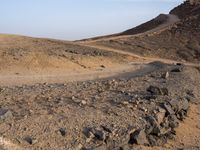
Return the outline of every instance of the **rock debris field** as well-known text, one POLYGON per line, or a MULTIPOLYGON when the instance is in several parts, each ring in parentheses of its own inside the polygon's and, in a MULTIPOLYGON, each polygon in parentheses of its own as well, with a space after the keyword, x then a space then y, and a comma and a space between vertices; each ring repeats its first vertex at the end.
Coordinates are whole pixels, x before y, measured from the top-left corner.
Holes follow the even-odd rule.
POLYGON ((130 73, 128 77, 122 76, 115 77, 115 79, 104 79, 92 81, 77 82, 62 84, 40 84, 9 87, 0 87, 0 135, 10 141, 1 141, 2 149, 9 146, 13 149, 54 150, 94 150, 120 150, 139 149, 143 147, 163 146, 169 140, 173 140, 176 136, 176 129, 183 121, 187 116, 189 110, 190 112, 190 105, 198 105, 200 82, 200 75, 199 68, 185 66, 180 64, 169 65, 158 62, 152 63, 158 67, 156 71, 143 74, 143 75, 134 76, 134 72, 130 73))

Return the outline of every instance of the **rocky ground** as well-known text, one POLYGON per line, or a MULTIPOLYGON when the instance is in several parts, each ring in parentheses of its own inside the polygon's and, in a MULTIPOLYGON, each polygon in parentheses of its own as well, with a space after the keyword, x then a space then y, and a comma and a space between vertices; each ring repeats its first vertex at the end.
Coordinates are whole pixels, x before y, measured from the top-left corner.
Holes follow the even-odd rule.
MULTIPOLYGON (((199 68, 183 66, 184 65, 167 65, 159 62, 155 62, 148 65, 157 67, 156 71, 146 73, 138 75, 133 72, 128 74, 118 76, 113 79, 109 78, 95 81, 76 82, 65 84, 38 84, 30 86, 1 87, 0 92, 0 118, 1 122, 0 127, 1 137, 5 138, 1 148, 11 147, 17 149, 32 149, 36 150, 40 149, 44 150, 55 149, 63 150, 68 149, 76 150, 81 149, 99 149, 118 149, 122 150, 147 148, 153 146, 162 146, 169 140, 175 139, 176 135, 176 129, 186 117, 191 105, 199 105, 199 101, 200 75, 199 68)), ((197 150, 200 145, 197 143, 197 150)))
POLYGON ((190 0, 172 10, 169 15, 162 15, 142 25, 127 31, 122 36, 114 35, 75 42, 70 42, 11 35, 0 35, 0 149, 5 150, 124 150, 192 150, 200 149, 200 81, 200 54, 199 1, 190 0))

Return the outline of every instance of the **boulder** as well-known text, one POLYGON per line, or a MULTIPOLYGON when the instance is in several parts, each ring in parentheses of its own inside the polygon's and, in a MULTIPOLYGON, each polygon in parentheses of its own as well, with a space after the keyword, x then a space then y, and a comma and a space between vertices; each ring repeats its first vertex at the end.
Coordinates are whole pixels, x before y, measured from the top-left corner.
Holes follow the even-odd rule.
POLYGON ((176 116, 177 115, 170 115, 168 118, 169 123, 169 127, 173 128, 177 128, 179 124, 179 122, 176 116))
POLYGON ((148 138, 149 142, 151 146, 164 146, 162 145, 166 144, 167 140, 168 139, 164 136, 159 137, 154 135, 149 135, 148 138))
POLYGON ((170 104, 169 103, 165 103, 164 102, 163 107, 167 112, 168 115, 174 115, 175 113, 170 104))
POLYGON ((163 122, 163 121, 165 117, 166 111, 165 109, 161 108, 159 108, 158 111, 159 112, 155 114, 155 118, 159 125, 160 124, 163 122))
POLYGON ((149 92, 154 95, 161 95, 162 93, 161 89, 158 87, 154 86, 150 86, 147 90, 149 92))
POLYGON ((160 88, 156 86, 149 86, 149 88, 147 88, 147 91, 151 93, 153 95, 168 95, 168 89, 166 88, 160 88))
POLYGON ((169 72, 165 72, 167 73, 162 74, 162 78, 165 79, 169 78, 169 72))
POLYGON ((179 99, 176 99, 172 100, 169 102, 172 107, 174 110, 174 111, 178 113, 178 112, 182 110, 187 111, 189 107, 189 103, 187 99, 181 99, 177 100, 179 99))
POLYGON ((176 72, 174 73, 182 72, 182 69, 180 68, 175 68, 170 71, 172 72, 176 72))
POLYGON ((107 136, 106 132, 103 130, 99 128, 94 128, 96 129, 92 129, 92 132, 97 139, 101 141, 105 141, 107 136))
POLYGON ((133 133, 130 135, 130 139, 129 143, 132 144, 144 145, 148 145, 149 143, 147 137, 147 136, 144 129, 140 130, 138 130, 133 133))
POLYGON ((0 108, 0 121, 3 121, 9 119, 13 117, 13 115, 11 111, 7 109, 0 108))

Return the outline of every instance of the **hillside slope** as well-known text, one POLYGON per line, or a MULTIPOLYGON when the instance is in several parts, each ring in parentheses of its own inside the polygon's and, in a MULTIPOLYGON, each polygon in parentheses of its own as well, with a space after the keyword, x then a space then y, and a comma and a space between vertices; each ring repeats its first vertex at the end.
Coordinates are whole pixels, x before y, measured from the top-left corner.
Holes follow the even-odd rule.
MULTIPOLYGON (((169 13, 172 15, 177 15, 180 19, 179 21, 170 25, 164 29, 155 31, 151 33, 145 32, 143 34, 135 35, 123 36, 110 38, 106 38, 96 41, 89 41, 94 45, 99 45, 120 50, 132 52, 139 55, 151 57, 158 57, 176 60, 192 62, 199 63, 200 61, 200 4, 196 3, 194 4, 188 1, 187 1, 182 4, 174 9, 169 13)), ((142 27, 143 25, 139 26, 142 27)))
POLYGON ((155 28, 161 25, 166 23, 169 19, 170 18, 169 16, 164 14, 160 14, 160 15, 153 19, 143 24, 131 29, 125 31, 119 34, 119 36, 124 35, 132 35, 140 33, 146 32, 155 28))
POLYGON ((125 57, 116 53, 110 52, 105 51, 93 48, 78 45, 71 42, 62 41, 47 39, 32 38, 28 37, 12 35, 6 35, 0 34, 0 75, 25 74, 48 74, 48 75, 61 72, 64 73, 68 73, 71 71, 78 72, 83 71, 94 70, 98 69, 102 65, 108 67, 118 63, 114 60, 118 59, 122 61, 118 61, 122 63, 125 57))

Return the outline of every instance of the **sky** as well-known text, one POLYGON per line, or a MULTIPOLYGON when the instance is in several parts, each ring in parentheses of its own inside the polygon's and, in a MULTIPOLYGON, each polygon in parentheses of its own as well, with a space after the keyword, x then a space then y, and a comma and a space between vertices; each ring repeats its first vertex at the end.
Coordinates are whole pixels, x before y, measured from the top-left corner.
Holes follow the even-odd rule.
POLYGON ((171 9, 180 4, 184 0, 1 0, 0 3, 0 33, 15 34, 37 37, 42 37, 59 39, 70 40, 75 40, 120 32, 138 25, 155 17, 161 13, 168 13, 171 9))

